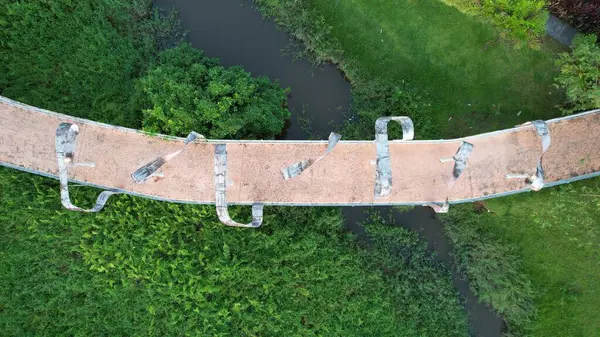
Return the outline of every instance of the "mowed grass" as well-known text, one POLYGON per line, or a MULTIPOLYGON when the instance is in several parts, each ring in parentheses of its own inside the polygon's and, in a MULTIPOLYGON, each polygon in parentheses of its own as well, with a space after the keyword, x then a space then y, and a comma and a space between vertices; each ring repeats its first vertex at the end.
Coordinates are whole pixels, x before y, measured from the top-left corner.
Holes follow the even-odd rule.
POLYGON ((534 336, 600 336, 600 218, 598 210, 600 206, 600 178, 545 189, 537 193, 529 193, 487 201, 486 205, 493 213, 478 215, 471 213, 464 215, 478 227, 516 245, 536 291, 535 304, 538 310, 538 316, 532 327, 534 336))
POLYGON ((332 28, 332 36, 339 40, 345 53, 345 58, 359 69, 361 77, 390 79, 396 83, 403 81, 416 88, 429 94, 429 99, 437 110, 435 118, 440 128, 440 137, 459 136, 508 127, 533 119, 546 119, 557 115, 558 111, 555 106, 564 98, 553 86, 553 79, 557 73, 553 53, 548 48, 557 49, 550 41, 539 51, 528 48, 516 49, 512 43, 500 37, 498 30, 490 24, 482 22, 436 0, 409 1, 405 0, 346 0, 342 1, 312 0, 312 5, 332 28))

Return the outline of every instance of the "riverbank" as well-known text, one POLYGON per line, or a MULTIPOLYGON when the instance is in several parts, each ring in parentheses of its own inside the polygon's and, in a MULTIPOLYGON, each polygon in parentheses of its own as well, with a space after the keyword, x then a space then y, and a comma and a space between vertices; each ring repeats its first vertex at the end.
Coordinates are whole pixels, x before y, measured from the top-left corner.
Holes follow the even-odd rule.
POLYGON ((307 44, 309 51, 315 54, 318 60, 331 60, 340 66, 354 84, 354 90, 364 90, 375 82, 388 82, 393 88, 403 83, 420 96, 421 100, 431 104, 431 117, 416 120, 417 131, 422 123, 431 123, 435 130, 416 136, 426 138, 449 138, 496 130, 536 119, 547 119, 560 115, 556 105, 563 101, 563 94, 552 85, 558 69, 554 64, 555 50, 562 50, 558 44, 548 41, 545 49, 535 50, 527 48, 517 49, 502 38, 499 32, 490 24, 482 22, 436 0, 416 2, 398 1, 299 1, 293 2, 259 0, 263 13, 273 18, 294 36, 307 44))

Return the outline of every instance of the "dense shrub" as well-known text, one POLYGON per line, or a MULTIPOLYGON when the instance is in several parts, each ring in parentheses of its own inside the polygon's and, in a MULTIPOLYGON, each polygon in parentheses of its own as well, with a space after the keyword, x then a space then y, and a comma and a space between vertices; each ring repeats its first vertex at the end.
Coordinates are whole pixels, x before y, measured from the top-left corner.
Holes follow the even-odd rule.
POLYGON ((465 275, 474 294, 478 296, 481 301, 491 304, 495 311, 502 315, 507 323, 509 331, 512 335, 520 335, 532 328, 531 324, 536 314, 533 302, 534 296, 533 287, 522 265, 522 261, 514 247, 491 236, 485 227, 485 222, 478 218, 486 215, 479 215, 472 211, 472 206, 461 206, 445 217, 444 231, 453 244, 456 263, 460 271, 465 275))
POLYGON ((595 33, 600 35, 600 1, 594 0, 549 0, 549 8, 551 12, 561 19, 568 22, 579 30, 580 32, 595 33))
POLYGON ((565 89, 568 101, 566 105, 563 109, 563 113, 566 114, 598 108, 600 108, 600 47, 597 42, 597 37, 594 35, 580 35, 575 37, 573 42, 572 49, 569 53, 562 53, 557 62, 561 69, 560 75, 555 79, 557 83, 556 85, 565 89))
POLYGON ((221 139, 232 138, 272 138, 282 132, 285 121, 291 115, 285 106, 286 91, 265 77, 253 78, 239 66, 227 68, 220 66, 217 59, 208 58, 188 44, 183 44, 177 47, 163 51, 158 57, 158 61, 141 81, 141 86, 152 108, 144 110, 144 128, 149 131, 185 136, 192 130, 196 131, 208 137, 221 139))
POLYGON ((144 70, 149 58, 154 54, 163 38, 173 31, 173 20, 159 20, 153 13, 150 0, 118 1, 107 0, 91 1, 50 0, 20 1, 0 0, 0 94, 37 106, 77 116, 83 116, 99 121, 135 127, 140 127, 141 111, 137 105, 134 81, 144 70))

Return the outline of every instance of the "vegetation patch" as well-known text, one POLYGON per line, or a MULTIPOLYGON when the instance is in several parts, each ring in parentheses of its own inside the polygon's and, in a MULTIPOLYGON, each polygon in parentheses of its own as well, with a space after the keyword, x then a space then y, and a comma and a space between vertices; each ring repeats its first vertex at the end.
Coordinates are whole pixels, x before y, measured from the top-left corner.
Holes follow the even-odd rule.
POLYGON ((468 328, 459 297, 453 286, 447 267, 441 263, 433 261, 435 255, 427 251, 426 243, 421 240, 416 232, 407 230, 390 223, 386 223, 381 217, 371 217, 364 225, 370 239, 367 249, 360 251, 363 255, 363 260, 370 268, 378 271, 388 283, 388 291, 397 295, 391 298, 394 307, 398 309, 407 326, 404 330, 395 332, 393 336, 454 336, 463 335, 468 328))
POLYGON ((556 77, 557 87, 563 88, 566 92, 567 97, 567 101, 563 109, 563 114, 568 114, 600 108, 600 48, 596 35, 577 35, 573 41, 572 49, 570 52, 561 54, 557 62, 561 69, 560 75, 556 77))
POLYGON ((168 134, 186 136, 192 129, 212 139, 272 138, 281 133, 285 122, 291 115, 286 107, 286 90, 282 90, 279 86, 263 76, 255 78, 238 66, 226 68, 220 65, 218 59, 208 58, 187 43, 164 51, 159 54, 156 62, 145 77, 141 79, 141 87, 152 108, 144 110, 144 129, 153 132, 162 132, 168 134))
MULTIPOLYGON (((379 243, 370 250, 357 247, 354 236, 342 232, 340 209, 272 207, 267 211, 263 228, 250 230, 226 227, 217 222, 214 207, 171 204, 123 195, 114 197, 102 213, 83 214, 66 211, 59 204, 58 182, 2 168, 0 172, 0 220, 3 224, 0 230, 0 302, 3 306, 0 316, 0 330, 9 335, 39 334, 44 335, 247 335, 301 335, 312 334, 332 336, 364 335, 389 336, 467 336, 466 317, 447 272, 434 264, 415 235, 403 230, 372 229, 379 243), (400 255, 386 243, 392 242, 406 255, 400 255)), ((74 187, 73 198, 77 204, 93 203, 96 190, 74 187)), ((232 208, 232 216, 242 219, 251 217, 247 208, 232 208)))
POLYGON ((165 38, 173 33, 177 26, 172 17, 161 21, 151 9, 151 0, 117 1, 106 0, 92 1, 62 1, 45 0, 21 2, 0 0, 0 94, 36 106, 73 115, 130 127, 139 127, 142 117, 134 82, 145 70, 148 62, 161 47, 165 38))
POLYGON ((491 304, 495 311, 502 316, 507 324, 508 332, 512 335, 524 335, 531 330, 531 326, 536 316, 533 287, 518 251, 514 245, 508 242, 503 242, 489 233, 486 228, 489 224, 486 213, 474 213, 472 205, 453 206, 451 213, 443 217, 445 234, 450 238, 454 249, 453 254, 459 270, 466 278, 472 291, 481 301, 491 304))
MULTIPOLYGON (((545 35, 545 26, 549 16, 547 9, 546 0, 440 0, 445 3, 458 9, 464 13, 481 17, 503 29, 502 36, 514 39, 521 42, 525 42, 529 46, 535 48, 540 48, 540 38, 545 35)), ((521 46, 521 43, 515 46, 521 46)))
MULTIPOLYGON (((414 124, 416 139, 427 139, 439 134, 439 129, 434 120, 435 112, 428 95, 419 92, 403 82, 395 83, 373 80, 367 85, 354 86, 352 93, 352 110, 343 127, 343 134, 345 139, 355 139, 359 140, 374 139, 374 126, 377 119, 382 116, 410 116, 414 124)), ((396 123, 389 123, 388 132, 391 139, 402 139, 402 128, 396 123)))

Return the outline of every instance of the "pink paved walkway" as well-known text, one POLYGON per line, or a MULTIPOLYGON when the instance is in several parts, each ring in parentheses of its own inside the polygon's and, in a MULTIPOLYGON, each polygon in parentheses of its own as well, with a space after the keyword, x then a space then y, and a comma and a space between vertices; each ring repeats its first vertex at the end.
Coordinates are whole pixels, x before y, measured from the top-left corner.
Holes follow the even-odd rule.
MULTIPOLYGON (((447 198, 452 202, 469 201, 529 189, 524 179, 507 179, 505 174, 514 173, 534 174, 542 150, 540 137, 531 125, 458 139, 439 141, 389 141, 393 186, 387 198, 376 198, 374 194, 377 152, 375 141, 340 141, 332 152, 293 179, 284 181, 281 170, 299 160, 321 157, 327 147, 327 141, 197 141, 188 145, 182 153, 163 166, 163 177, 154 176, 142 184, 133 183, 131 173, 154 158, 182 149, 184 139, 145 135, 137 131, 93 122, 39 109, 0 97, 0 117, 2 128, 0 135, 0 164, 38 174, 57 176, 55 137, 57 128, 62 121, 79 125, 75 162, 95 162, 95 167, 76 167, 69 169, 70 179, 87 184, 170 201, 205 203, 215 203, 214 161, 215 144, 227 144, 227 199, 230 204, 248 204, 252 203, 309 205, 419 204, 427 202, 443 202, 447 198), (453 156, 463 140, 475 145, 465 170, 450 190, 448 182, 452 179, 453 161, 441 163, 440 158, 453 156)), ((547 121, 552 143, 543 158, 546 185, 567 182, 571 179, 590 177, 600 173, 600 109, 578 115, 547 121)))

